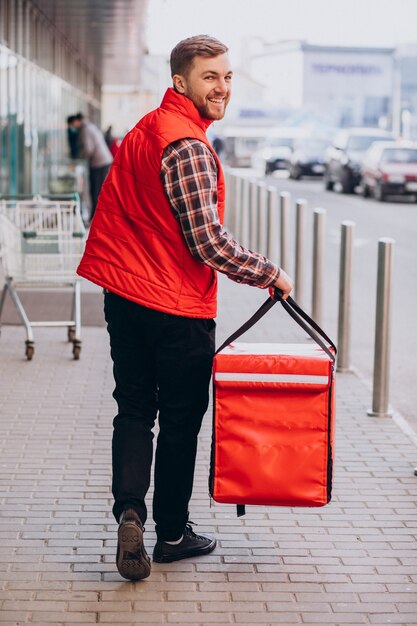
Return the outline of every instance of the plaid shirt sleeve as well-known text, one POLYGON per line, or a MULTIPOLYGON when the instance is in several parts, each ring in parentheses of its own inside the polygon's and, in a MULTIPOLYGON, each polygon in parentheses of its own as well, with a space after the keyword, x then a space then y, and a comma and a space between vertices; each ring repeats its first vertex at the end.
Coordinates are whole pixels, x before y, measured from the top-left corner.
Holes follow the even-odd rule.
POLYGON ((167 146, 163 154, 161 169, 161 176, 166 194, 181 228, 188 247, 193 256, 216 270, 225 274, 234 281, 264 288, 274 284, 279 277, 280 269, 262 255, 242 247, 230 236, 220 223, 217 206, 217 166, 211 151, 203 142, 193 139, 182 139, 167 146))

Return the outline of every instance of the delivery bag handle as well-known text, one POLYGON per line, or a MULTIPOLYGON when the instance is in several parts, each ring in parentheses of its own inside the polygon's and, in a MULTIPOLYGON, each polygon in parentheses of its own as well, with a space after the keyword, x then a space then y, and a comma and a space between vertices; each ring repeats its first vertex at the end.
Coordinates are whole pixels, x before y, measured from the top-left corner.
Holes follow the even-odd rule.
POLYGON ((283 292, 275 287, 274 292, 274 297, 269 297, 253 315, 241 326, 226 339, 220 347, 216 350, 215 354, 221 352, 224 348, 250 329, 255 324, 279 301, 283 307, 287 312, 300 326, 324 351, 335 364, 337 350, 334 343, 314 320, 289 296, 285 300, 282 298, 283 292), (330 345, 326 345, 325 341, 330 345))

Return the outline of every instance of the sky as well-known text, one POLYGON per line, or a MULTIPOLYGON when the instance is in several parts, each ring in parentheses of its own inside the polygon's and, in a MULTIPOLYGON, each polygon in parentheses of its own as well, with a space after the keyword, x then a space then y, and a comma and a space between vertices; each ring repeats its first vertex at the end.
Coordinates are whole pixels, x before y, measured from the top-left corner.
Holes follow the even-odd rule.
POLYGON ((417 43, 417 0, 148 0, 148 15, 146 31, 146 42, 151 54, 168 54, 177 42, 186 37, 197 34, 208 34, 216 37, 229 46, 231 62, 238 63, 241 56, 241 50, 248 38, 259 37, 268 42, 292 39, 302 39, 314 44, 360 46, 393 47, 400 43, 417 43))

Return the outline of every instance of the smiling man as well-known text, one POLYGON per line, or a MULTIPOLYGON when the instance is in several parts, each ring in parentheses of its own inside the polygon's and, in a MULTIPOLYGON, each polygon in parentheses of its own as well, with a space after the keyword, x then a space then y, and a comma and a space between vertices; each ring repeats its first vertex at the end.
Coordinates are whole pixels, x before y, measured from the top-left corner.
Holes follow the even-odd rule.
MULTIPOLYGON (((191 64, 187 55, 181 54, 182 41, 174 50, 171 57, 172 61, 171 67, 173 75, 173 82, 175 90, 179 93, 184 95, 192 101, 202 117, 212 121, 222 119, 225 114, 226 107, 230 99, 232 74, 226 50, 221 54, 215 57, 196 56, 191 64)), ((225 47, 219 43, 219 48, 225 47)))
POLYGON ((215 346, 215 318, 217 310, 217 270, 233 280, 262 288, 277 286, 287 295, 292 289, 292 280, 266 257, 241 247, 223 228, 225 189, 221 165, 206 136, 206 130, 214 120, 222 119, 230 99, 232 75, 225 45, 211 37, 203 35, 182 40, 171 52, 172 88, 168 89, 159 108, 143 117, 123 140, 101 192, 78 273, 104 288, 104 308, 110 340, 118 413, 113 422, 113 512, 119 524, 116 563, 122 577, 136 581, 150 575, 150 561, 142 541, 147 514, 145 498, 149 488, 153 449, 153 427, 158 416, 159 428, 155 457, 153 510, 157 539, 153 552, 154 562, 169 562, 210 553, 217 546, 214 536, 195 534, 189 521, 188 507, 192 492, 198 433, 208 404, 208 392, 215 346))

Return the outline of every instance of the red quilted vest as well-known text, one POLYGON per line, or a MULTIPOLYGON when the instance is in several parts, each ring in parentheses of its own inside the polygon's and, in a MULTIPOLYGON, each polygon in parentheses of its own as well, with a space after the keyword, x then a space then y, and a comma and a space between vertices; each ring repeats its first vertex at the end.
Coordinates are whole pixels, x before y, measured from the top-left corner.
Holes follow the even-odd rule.
POLYGON ((169 88, 159 108, 149 113, 127 134, 120 147, 100 194, 83 257, 77 270, 78 274, 111 291, 146 307, 181 316, 203 318, 214 318, 217 311, 217 279, 215 271, 192 256, 164 191, 160 175, 162 155, 167 145, 181 138, 195 138, 205 143, 213 153, 218 167, 218 206, 220 221, 223 222, 225 192, 223 172, 219 161, 205 133, 212 120, 202 118, 191 100, 169 88))

